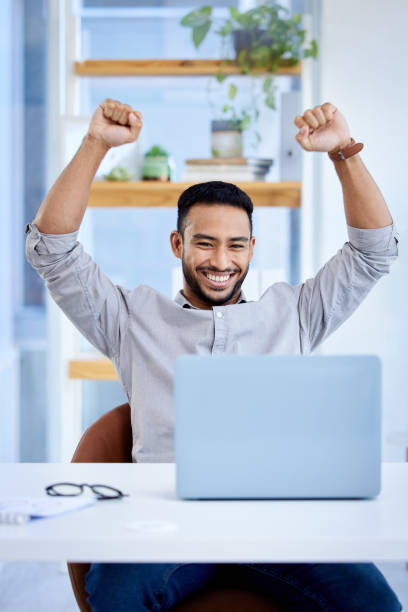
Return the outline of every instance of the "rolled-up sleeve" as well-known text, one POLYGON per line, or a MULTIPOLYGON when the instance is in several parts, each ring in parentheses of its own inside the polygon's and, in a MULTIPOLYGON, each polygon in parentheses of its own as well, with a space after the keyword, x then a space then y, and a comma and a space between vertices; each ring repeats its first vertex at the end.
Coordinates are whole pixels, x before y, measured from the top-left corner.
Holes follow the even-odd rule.
POLYGON ((351 315, 382 276, 389 273, 391 265, 398 255, 398 243, 399 237, 394 224, 385 227, 373 229, 361 229, 347 226, 349 241, 321 268, 315 277, 304 282, 301 286, 298 305, 302 352, 307 353, 314 349, 335 330, 351 315))
POLYGON ((99 267, 84 250, 82 245, 77 239, 78 231, 67 234, 45 234, 40 232, 34 222, 26 225, 26 257, 28 261, 44 280, 53 299, 75 326, 89 341, 95 347, 110 359, 114 359, 119 353, 120 342, 128 324, 128 304, 129 290, 114 284, 107 276, 102 273, 99 267))

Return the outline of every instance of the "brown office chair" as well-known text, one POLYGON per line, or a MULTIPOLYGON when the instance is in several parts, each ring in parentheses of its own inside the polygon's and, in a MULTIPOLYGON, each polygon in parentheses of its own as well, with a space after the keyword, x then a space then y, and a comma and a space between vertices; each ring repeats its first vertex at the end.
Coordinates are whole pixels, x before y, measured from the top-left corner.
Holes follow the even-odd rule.
MULTIPOLYGON (((99 463, 111 462, 118 463, 127 463, 132 461, 131 453, 132 449, 132 436, 130 414, 130 405, 126 403, 115 408, 101 417, 85 431, 75 451, 72 462, 99 463)), ((175 612, 216 612, 220 611, 249 612, 284 612, 261 594, 236 588, 221 588, 217 587, 194 596, 171 609, 175 612)), ((75 597, 81 612, 91 612, 91 608, 87 601, 87 594, 85 588, 85 576, 90 567, 89 563, 69 563, 68 568, 69 574, 75 597)))

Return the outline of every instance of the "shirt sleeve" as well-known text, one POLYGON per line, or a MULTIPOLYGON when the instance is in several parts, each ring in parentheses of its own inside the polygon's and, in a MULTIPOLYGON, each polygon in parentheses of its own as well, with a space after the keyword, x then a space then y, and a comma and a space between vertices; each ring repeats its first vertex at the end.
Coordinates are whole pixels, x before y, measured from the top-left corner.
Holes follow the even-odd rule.
POLYGON ((114 359, 119 353, 120 341, 128 324, 128 306, 129 290, 113 284, 111 280, 101 272, 100 268, 84 250, 82 244, 77 241, 78 231, 67 234, 45 234, 40 232, 35 224, 31 223, 26 226, 26 256, 28 261, 44 280, 53 299, 79 331, 88 339, 90 343, 110 359, 114 359))
POLYGON ((347 226, 349 241, 322 267, 314 278, 306 280, 301 286, 298 305, 302 353, 311 352, 346 320, 355 310, 381 277, 389 273, 392 262, 397 259, 399 237, 394 224, 385 227, 373 229, 361 229, 347 226))

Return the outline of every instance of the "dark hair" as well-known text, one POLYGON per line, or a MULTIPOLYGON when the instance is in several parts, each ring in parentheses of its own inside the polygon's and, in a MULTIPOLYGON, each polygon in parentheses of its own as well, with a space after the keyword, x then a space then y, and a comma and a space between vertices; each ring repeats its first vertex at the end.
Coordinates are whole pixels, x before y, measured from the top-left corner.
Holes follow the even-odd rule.
POLYGON ((178 200, 178 207, 177 230, 183 235, 186 223, 186 217, 191 207, 195 204, 201 203, 212 204, 224 204, 239 207, 245 210, 248 215, 250 226, 250 234, 252 237, 252 220, 253 204, 249 196, 242 190, 234 184, 221 181, 210 181, 193 185, 182 192, 178 200))

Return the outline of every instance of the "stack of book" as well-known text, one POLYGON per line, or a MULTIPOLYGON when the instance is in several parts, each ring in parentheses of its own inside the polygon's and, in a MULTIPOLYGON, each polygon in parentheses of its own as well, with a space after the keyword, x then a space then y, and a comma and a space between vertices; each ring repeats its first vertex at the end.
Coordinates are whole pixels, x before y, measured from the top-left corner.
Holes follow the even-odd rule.
POLYGON ((229 182, 252 181, 265 181, 265 178, 273 162, 273 159, 244 158, 243 157, 215 157, 204 159, 186 159, 182 180, 188 182, 196 181, 200 182, 218 180, 229 182))

